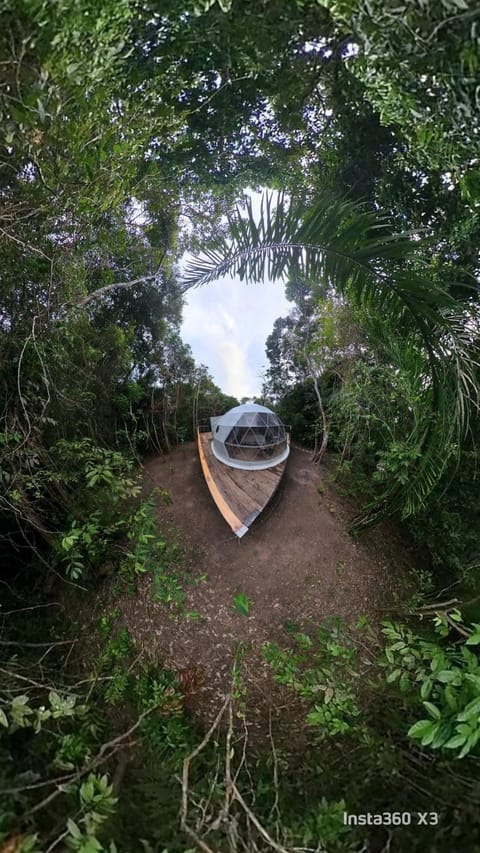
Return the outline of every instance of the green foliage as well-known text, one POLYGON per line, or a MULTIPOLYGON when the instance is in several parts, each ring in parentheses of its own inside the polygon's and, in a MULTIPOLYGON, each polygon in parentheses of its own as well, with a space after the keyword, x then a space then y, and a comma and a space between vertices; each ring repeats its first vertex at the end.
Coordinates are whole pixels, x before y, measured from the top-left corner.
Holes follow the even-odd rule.
POLYGON ((478 488, 478 455, 476 431, 475 434, 475 445, 467 448, 462 452, 458 465, 449 467, 426 507, 413 518, 409 524, 416 541, 426 545, 432 557, 433 566, 465 580, 468 585, 475 587, 480 549, 480 504, 478 488))
POLYGON ((291 427, 292 436, 294 441, 307 447, 314 447, 315 437, 318 427, 318 407, 314 392, 312 379, 296 385, 283 395, 276 409, 283 423, 291 427))
POLYGON ((385 623, 383 630, 388 642, 385 648, 385 665, 388 672, 387 683, 397 683, 413 708, 423 705, 429 716, 412 723, 407 733, 411 738, 432 749, 455 750, 460 759, 475 749, 480 739, 479 711, 480 707, 480 660, 471 647, 480 644, 480 628, 478 624, 473 625, 473 631, 469 634, 458 610, 435 617, 434 622, 437 638, 429 640, 416 635, 408 628, 391 623, 385 623), (468 637, 461 643, 452 643, 449 634, 452 627, 468 637))
MULTIPOLYGON (((60 535, 55 551, 70 580, 79 580, 88 570, 97 569, 108 559, 110 571, 117 568, 121 579, 133 588, 139 575, 150 573, 152 599, 163 603, 170 609, 195 618, 195 613, 187 614, 185 585, 200 582, 204 577, 193 578, 184 568, 186 555, 173 536, 163 538, 158 529, 155 504, 157 496, 156 489, 133 510, 129 512, 129 499, 137 494, 138 488, 134 479, 122 477, 118 472, 114 483, 110 479, 111 469, 102 462, 103 484, 96 480, 93 488, 87 480, 87 489, 95 488, 95 500, 100 508, 87 513, 80 503, 82 496, 80 487, 76 494, 77 512, 85 514, 86 520, 80 525, 75 519, 71 521, 69 529, 60 535)), ((115 453, 116 461, 130 469, 130 464, 121 454, 115 453)), ((159 490, 159 495, 162 502, 170 500, 169 495, 159 490)), ((98 467, 89 469, 93 478, 98 472, 98 467)))
MULTIPOLYGON (((30 793, 29 782, 40 780, 48 786, 48 778, 62 775, 69 784, 62 789, 64 809, 57 810, 56 823, 59 817, 65 821, 65 835, 72 845, 77 838, 81 850, 103 850, 99 843, 94 844, 97 832, 107 815, 111 813, 115 802, 106 778, 91 773, 86 783, 81 781, 83 767, 87 768, 101 741, 103 727, 97 724, 96 716, 85 694, 66 690, 59 686, 57 690, 41 691, 42 684, 37 681, 36 695, 15 694, 5 715, 9 728, 2 737, 0 748, 2 763, 1 784, 9 790, 3 802, 5 808, 0 831, 0 837, 5 839, 13 829, 17 828, 24 812, 41 800, 42 784, 37 792, 34 784, 30 793), (18 733, 21 729, 23 744, 19 749, 18 733), (15 756, 15 763, 8 759, 12 750, 15 756), (77 809, 71 800, 78 796, 77 809), (69 802, 72 806, 69 818, 69 802), (74 827, 73 816, 77 822, 74 827)), ((14 659, 9 668, 13 677, 17 672, 14 659)))
POLYGON ((117 800, 113 795, 113 787, 109 784, 107 775, 100 776, 91 773, 85 782, 80 786, 78 794, 81 808, 82 816, 79 820, 67 819, 68 839, 68 847, 80 853, 95 853, 104 849, 96 836, 103 823, 114 811, 117 800))
POLYGON ((25 694, 16 695, 12 698, 9 706, 5 705, 0 714, 0 722, 11 734, 19 729, 32 727, 35 733, 39 733, 44 723, 49 719, 55 720, 85 714, 85 706, 76 706, 77 697, 69 695, 60 696, 53 690, 48 693, 48 708, 43 705, 33 708, 29 703, 29 696, 25 694))
POLYGON ((24 826, 31 828, 30 809, 40 809, 41 815, 37 834, 25 835, 22 848, 36 853, 60 833, 68 848, 89 853, 96 851, 114 852, 117 848, 111 838, 112 817, 117 809, 117 801, 107 774, 114 769, 115 743, 122 743, 123 734, 142 713, 139 729, 145 752, 154 752, 171 772, 178 772, 184 755, 192 746, 195 735, 183 712, 183 694, 173 674, 141 661, 125 627, 113 625, 119 614, 115 612, 103 619, 99 653, 90 663, 92 671, 86 671, 83 663, 80 677, 74 668, 62 666, 62 654, 54 645, 49 652, 57 655, 56 667, 50 659, 47 679, 44 672, 45 660, 29 661, 27 671, 25 654, 12 656, 2 667, 2 701, 0 709, 0 785, 3 797, 0 824, 0 840, 4 840, 24 826), (50 799, 46 794, 56 790, 53 809, 49 808, 50 799), (106 773, 96 768, 106 765, 106 773), (57 788, 58 776, 63 784, 57 788), (117 706, 112 715, 111 705, 117 706))
POLYGON ((155 515, 155 493, 153 493, 143 501, 129 519, 127 537, 129 550, 125 552, 125 558, 122 565, 122 571, 126 574, 142 574, 152 570, 154 566, 157 549, 165 546, 165 541, 159 540, 155 515))
POLYGON ((87 568, 97 569, 108 553, 126 530, 130 530, 130 523, 138 524, 135 512, 132 519, 127 514, 128 502, 138 495, 140 488, 136 477, 131 476, 133 461, 122 453, 95 446, 87 438, 80 442, 59 441, 52 449, 52 456, 62 459, 63 472, 56 475, 56 480, 75 493, 71 500, 72 515, 68 528, 58 535, 53 552, 64 567, 68 577, 76 581, 84 574, 87 568))
MULTIPOLYGON (((127 530, 128 550, 124 551, 120 569, 122 577, 133 582, 137 576, 146 573, 151 573, 151 592, 153 600, 165 604, 173 614, 177 612, 195 619, 198 614, 186 611, 187 594, 184 587, 201 582, 205 576, 194 577, 185 570, 186 551, 178 543, 173 535, 166 537, 160 537, 156 517, 155 500, 158 490, 154 490, 150 496, 144 500, 136 511, 126 519, 125 526, 127 530)), ((160 499, 164 501, 170 498, 160 491, 160 499)))
POLYGON ((163 553, 160 559, 162 560, 161 564, 156 566, 153 573, 152 584, 152 597, 154 601, 161 602, 168 606, 172 610, 178 609, 184 615, 186 615, 186 593, 182 586, 182 580, 175 570, 172 571, 172 564, 170 555, 163 553))
POLYGON ((407 439, 415 424, 415 416, 421 416, 422 407, 426 410, 421 423, 425 426, 428 415, 428 398, 420 393, 420 375, 416 379, 394 364, 370 363, 360 361, 335 395, 331 398, 330 409, 335 437, 339 447, 347 446, 351 457, 358 469, 365 471, 368 477, 375 471, 375 480, 380 483, 389 475, 403 481, 412 461, 410 454, 416 452, 407 439))
POLYGON ((103 531, 100 527, 100 512, 95 512, 90 515, 88 522, 78 528, 76 521, 72 521, 70 528, 60 541, 61 552, 67 552, 62 561, 65 565, 66 576, 74 580, 78 579, 84 574, 86 558, 92 565, 105 554, 106 542, 99 539, 103 531))
POLYGON ((413 590, 410 597, 405 603, 405 613, 413 613, 428 601, 427 596, 431 595, 435 592, 436 584, 432 571, 423 568, 419 569, 411 569, 410 577, 413 584, 413 590))
POLYGON ((338 625, 334 620, 332 625, 326 624, 317 630, 314 640, 308 634, 298 633, 293 635, 296 645, 295 649, 282 649, 274 643, 269 643, 264 646, 263 651, 265 658, 273 670, 275 680, 289 687, 313 706, 307 716, 307 723, 314 727, 319 739, 349 733, 359 725, 355 719, 360 716, 360 709, 357 703, 355 681, 359 674, 355 668, 357 657, 355 649, 350 642, 346 644, 338 625))
POLYGON ((303 836, 302 840, 304 844, 319 843, 323 845, 328 845, 328 849, 336 849, 338 844, 344 846, 345 844, 349 846, 348 839, 344 838, 349 834, 348 828, 343 825, 343 819, 346 809, 346 805, 344 800, 329 802, 323 797, 316 807, 312 808, 310 814, 307 815, 303 829, 303 836))
POLYGON ((365 85, 369 100, 378 111, 383 124, 399 125, 406 140, 411 158, 421 164, 445 170, 457 170, 477 156, 476 141, 478 134, 478 107, 475 94, 475 81, 478 74, 478 11, 462 0, 448 0, 436 4, 412 3, 405 7, 386 6, 380 0, 347 2, 321 0, 341 24, 348 27, 358 48, 357 55, 350 63, 351 70, 365 85))
POLYGON ((237 613, 243 616, 248 616, 250 612, 250 608, 252 603, 248 596, 244 593, 239 593, 234 596, 234 603, 233 607, 237 613))

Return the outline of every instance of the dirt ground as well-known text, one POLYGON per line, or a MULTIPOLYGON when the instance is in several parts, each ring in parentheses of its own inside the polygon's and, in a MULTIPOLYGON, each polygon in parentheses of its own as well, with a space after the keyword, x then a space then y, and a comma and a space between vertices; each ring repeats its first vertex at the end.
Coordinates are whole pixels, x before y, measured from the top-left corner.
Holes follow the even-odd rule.
POLYGON ((377 622, 405 596, 409 568, 414 565, 415 556, 391 525, 382 525, 355 540, 347 533, 349 521, 359 508, 341 494, 331 475, 333 468, 329 461, 319 467, 312 464, 309 453, 293 447, 281 487, 265 511, 240 541, 232 534, 214 504, 203 477, 195 443, 180 446, 166 456, 152 459, 145 465, 144 486, 147 493, 157 486, 168 491, 173 502, 168 506, 158 499, 159 530, 174 529, 190 553, 190 569, 195 577, 206 573, 206 579, 196 586, 188 586, 188 609, 200 614, 196 620, 171 615, 163 604, 152 601, 149 577, 142 577, 137 597, 126 596, 121 603, 122 619, 139 649, 171 670, 191 674, 193 698, 192 709, 204 725, 212 721, 226 693, 231 689, 232 663, 239 644, 247 644, 245 663, 253 713, 260 716, 280 702, 260 652, 263 642, 270 640, 288 644, 285 622, 304 628, 335 615, 351 623, 364 613, 377 622), (233 597, 244 592, 252 603, 248 617, 242 616, 233 609, 233 597))

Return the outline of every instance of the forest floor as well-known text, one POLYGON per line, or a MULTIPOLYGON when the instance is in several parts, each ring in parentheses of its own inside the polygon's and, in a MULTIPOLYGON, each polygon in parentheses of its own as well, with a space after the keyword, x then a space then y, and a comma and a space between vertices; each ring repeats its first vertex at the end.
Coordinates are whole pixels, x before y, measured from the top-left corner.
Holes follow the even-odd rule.
POLYGON ((151 459, 145 464, 144 485, 146 494, 156 487, 169 492, 171 504, 158 500, 159 532, 177 537, 185 549, 185 567, 192 577, 207 575, 200 583, 187 586, 187 610, 199 614, 195 619, 174 614, 163 604, 152 600, 150 577, 141 575, 136 596, 124 594, 114 605, 122 610, 121 623, 128 629, 135 644, 149 658, 178 673, 189 686, 189 708, 204 726, 212 721, 232 683, 232 665, 240 645, 244 648, 243 663, 250 723, 254 732, 264 730, 266 716, 285 710, 285 691, 273 683, 260 649, 267 640, 289 646, 288 630, 307 630, 334 615, 352 626, 360 616, 367 616, 374 627, 405 601, 410 587, 409 572, 419 558, 392 524, 383 524, 355 539, 348 532, 349 523, 359 508, 333 480, 334 464, 329 458, 320 467, 312 464, 309 453, 293 448, 280 489, 246 536, 239 541, 231 532, 213 503, 204 480, 194 442, 180 446, 167 455, 151 459), (236 594, 245 593, 251 604, 248 617, 239 614, 232 605, 236 594))

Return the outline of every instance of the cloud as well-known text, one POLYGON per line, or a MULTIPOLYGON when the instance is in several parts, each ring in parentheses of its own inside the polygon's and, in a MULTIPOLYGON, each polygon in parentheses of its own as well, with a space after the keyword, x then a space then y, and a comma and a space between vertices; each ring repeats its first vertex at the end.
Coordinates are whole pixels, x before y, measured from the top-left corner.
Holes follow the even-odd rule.
POLYGON ((225 377, 225 390, 239 398, 246 396, 251 396, 253 383, 251 372, 247 362, 245 353, 239 344, 231 339, 231 341, 223 340, 218 344, 218 355, 221 360, 225 377))
MULTIPOLYGON (((292 306, 285 298, 284 285, 280 282, 266 282, 262 284, 247 284, 236 279, 228 277, 187 293, 181 337, 191 346, 196 361, 205 364, 222 390, 237 397, 258 395, 261 391, 263 371, 267 365, 265 350, 266 339, 272 330, 275 319, 288 313, 292 306)), ((259 216, 261 193, 251 193, 254 216, 259 216)))
POLYGON ((283 284, 268 282, 264 284, 248 285, 235 279, 225 278, 187 294, 181 337, 191 346, 196 361, 207 366, 215 381, 224 392, 239 397, 260 394, 262 382, 261 375, 266 363, 265 342, 272 329, 274 320, 279 316, 284 316, 292 306, 285 300, 283 284))

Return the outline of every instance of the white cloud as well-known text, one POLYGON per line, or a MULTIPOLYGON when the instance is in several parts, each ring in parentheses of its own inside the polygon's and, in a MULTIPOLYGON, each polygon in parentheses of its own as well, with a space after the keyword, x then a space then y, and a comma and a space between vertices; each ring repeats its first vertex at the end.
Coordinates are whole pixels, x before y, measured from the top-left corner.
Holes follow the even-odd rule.
POLYGON ((291 307, 285 298, 283 284, 267 282, 263 284, 248 285, 234 279, 223 279, 187 293, 181 337, 191 346, 196 361, 206 365, 217 383, 224 392, 238 397, 255 395, 260 392, 262 383, 261 374, 267 363, 265 352, 265 340, 272 330, 275 318, 286 314, 291 307))
MULTIPOLYGON (((196 361, 207 366, 215 381, 223 391, 239 398, 259 394, 262 386, 262 374, 267 365, 265 350, 266 339, 272 330, 275 319, 288 313, 292 306, 285 298, 283 282, 268 282, 261 284, 247 284, 229 277, 187 293, 183 316, 182 337, 191 347, 196 361)), ((251 193, 254 215, 259 215, 261 193, 251 193)))
POLYGON ((225 390, 239 398, 251 395, 252 381, 250 374, 250 369, 246 359, 245 353, 240 345, 233 340, 224 340, 218 343, 218 356, 222 364, 225 377, 225 390))

